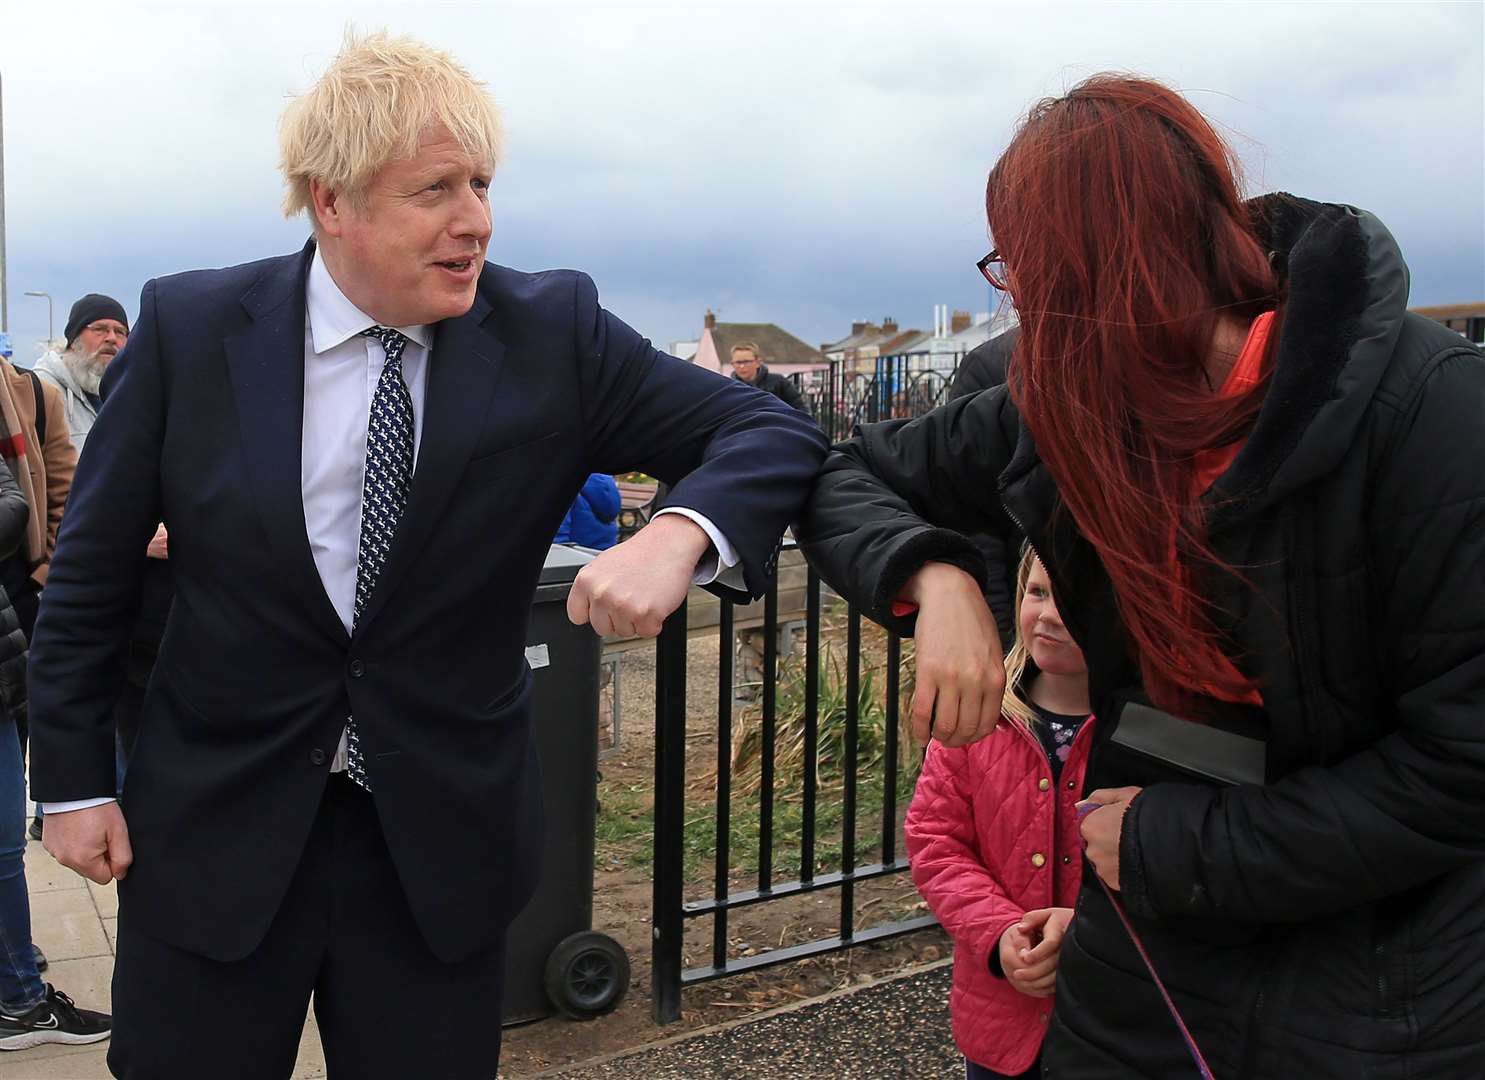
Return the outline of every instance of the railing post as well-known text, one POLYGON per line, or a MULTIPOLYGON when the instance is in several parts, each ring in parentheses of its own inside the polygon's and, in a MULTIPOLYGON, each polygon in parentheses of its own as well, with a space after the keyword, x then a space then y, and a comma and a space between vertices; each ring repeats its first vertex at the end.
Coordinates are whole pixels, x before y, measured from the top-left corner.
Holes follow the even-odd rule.
POLYGON ((713 921, 713 968, 725 969, 728 953, 728 910, 724 905, 730 891, 730 806, 732 718, 734 696, 736 691, 734 664, 734 609, 732 600, 723 599, 720 603, 719 620, 719 650, 717 766, 714 887, 714 898, 719 906, 713 921))
POLYGON ((846 725, 843 753, 842 873, 846 876, 841 889, 840 934, 841 940, 848 941, 854 936, 854 883, 849 876, 855 871, 857 759, 860 712, 861 613, 853 604, 849 609, 847 629, 847 676, 846 725))
POLYGON ((811 567, 807 572, 806 601, 807 653, 805 663, 806 678, 803 795, 803 812, 800 881, 811 882, 815 875, 815 840, 816 818, 821 627, 821 579, 811 567))
POLYGON ((881 862, 886 866, 896 860, 897 794, 899 742, 898 738, 901 650, 901 639, 894 633, 889 633, 887 640, 886 668, 884 777, 881 862))
POLYGON ((667 621, 656 643, 654 866, 652 921, 652 1011, 656 1024, 667 1024, 680 1018, 684 931, 683 904, 684 896, 683 851, 686 715, 686 657, 687 635, 686 607, 684 603, 667 621))
POLYGON ((843 406, 844 382, 842 375, 842 361, 831 361, 827 377, 829 408, 829 423, 825 430, 832 442, 839 441, 844 438, 839 418, 839 413, 843 406))
POLYGON ((763 694, 762 699, 762 738, 760 792, 760 826, 758 872, 758 890, 765 893, 771 891, 773 870, 773 842, 775 781, 778 611, 778 590, 776 576, 770 583, 765 597, 763 694))

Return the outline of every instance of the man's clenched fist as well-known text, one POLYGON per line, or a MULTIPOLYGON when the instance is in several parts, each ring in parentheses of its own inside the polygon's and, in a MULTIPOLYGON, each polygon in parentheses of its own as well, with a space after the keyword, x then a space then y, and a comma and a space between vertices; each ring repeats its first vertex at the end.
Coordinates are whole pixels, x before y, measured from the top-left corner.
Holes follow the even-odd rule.
POLYGON ((599 635, 657 637, 666 618, 684 602, 699 562, 711 544, 705 532, 691 520, 677 513, 658 516, 631 539, 603 553, 579 572, 568 598, 568 617, 577 625, 590 624, 599 635))
POLYGON ((101 885, 124 878, 132 861, 132 851, 123 814, 117 801, 89 808, 45 815, 42 846, 62 865, 101 885))

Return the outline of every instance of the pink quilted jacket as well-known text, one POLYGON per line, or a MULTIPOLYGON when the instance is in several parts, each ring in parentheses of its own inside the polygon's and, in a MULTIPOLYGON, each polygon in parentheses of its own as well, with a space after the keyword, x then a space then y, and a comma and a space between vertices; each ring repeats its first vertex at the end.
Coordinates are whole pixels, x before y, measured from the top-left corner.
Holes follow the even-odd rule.
POLYGON ((1054 1001, 1024 996, 987 966, 1003 932, 1027 911, 1052 906, 1073 907, 1079 890, 1082 866, 1080 837, 1074 803, 1080 798, 1093 727, 1092 718, 1080 728, 1055 788, 1046 756, 1036 736, 1006 719, 989 736, 967 747, 949 749, 932 742, 906 818, 905 833, 914 882, 956 945, 951 1007, 955 1043, 969 1060, 997 1072, 1015 1075, 1027 1070, 1038 1055, 1054 1001))

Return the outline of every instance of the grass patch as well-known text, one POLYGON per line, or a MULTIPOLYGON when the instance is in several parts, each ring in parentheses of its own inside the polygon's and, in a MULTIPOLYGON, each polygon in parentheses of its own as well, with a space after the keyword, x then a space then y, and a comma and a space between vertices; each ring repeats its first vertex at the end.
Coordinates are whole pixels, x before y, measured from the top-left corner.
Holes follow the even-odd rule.
MULTIPOLYGON (((615 783, 602 787, 596 834, 596 858, 598 867, 612 866, 613 861, 645 870, 653 867, 653 786, 615 783)), ((715 863, 716 843, 715 794, 703 801, 688 797, 683 835, 684 872, 688 882, 710 882, 715 863)), ((776 793, 774 809, 773 865, 776 877, 798 878, 801 868, 804 809, 802 795, 782 801, 776 793)), ((734 874, 756 874, 759 863, 759 839, 762 829, 761 801, 755 797, 739 802, 734 795, 729 822, 729 867, 734 874)), ((815 873, 839 870, 843 848, 844 801, 842 788, 831 790, 821 790, 817 799, 815 833, 815 873)), ((856 866, 878 861, 881 853, 881 829, 884 800, 884 779, 879 775, 857 781, 856 866)), ((915 781, 899 773, 896 789, 899 818, 911 797, 915 781)), ((904 854, 897 825, 893 823, 897 858, 904 854)))
MULTIPOLYGON (((782 662, 777 686, 773 823, 773 877, 778 880, 800 876, 804 827, 805 671, 802 659, 782 662)), ((817 717, 817 785, 814 866, 816 874, 840 869, 843 847, 847 691, 843 667, 834 644, 826 644, 822 658, 817 717)), ((880 860, 888 737, 881 661, 874 667, 863 662, 858 701, 855 861, 857 866, 880 860)), ((730 757, 732 776, 728 859, 733 874, 757 874, 762 823, 762 708, 755 703, 736 713, 730 757)), ((596 859, 599 866, 625 864, 641 868, 653 867, 653 780, 647 777, 641 782, 605 781, 600 790, 596 859)), ((716 767, 688 784, 683 835, 684 874, 690 886, 712 881, 716 854, 716 767)), ((892 823, 896 856, 903 855, 898 822, 912 795, 921 759, 900 719, 895 819, 892 823)))

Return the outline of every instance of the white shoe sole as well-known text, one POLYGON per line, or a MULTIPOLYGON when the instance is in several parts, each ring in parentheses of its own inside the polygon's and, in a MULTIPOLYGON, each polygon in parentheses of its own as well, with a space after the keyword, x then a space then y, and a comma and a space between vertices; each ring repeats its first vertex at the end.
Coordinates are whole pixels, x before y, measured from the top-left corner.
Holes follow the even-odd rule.
POLYGON ((0 1039, 0 1050, 23 1050, 46 1044, 84 1045, 99 1042, 110 1038, 111 1031, 82 1035, 48 1029, 30 1031, 0 1039))

